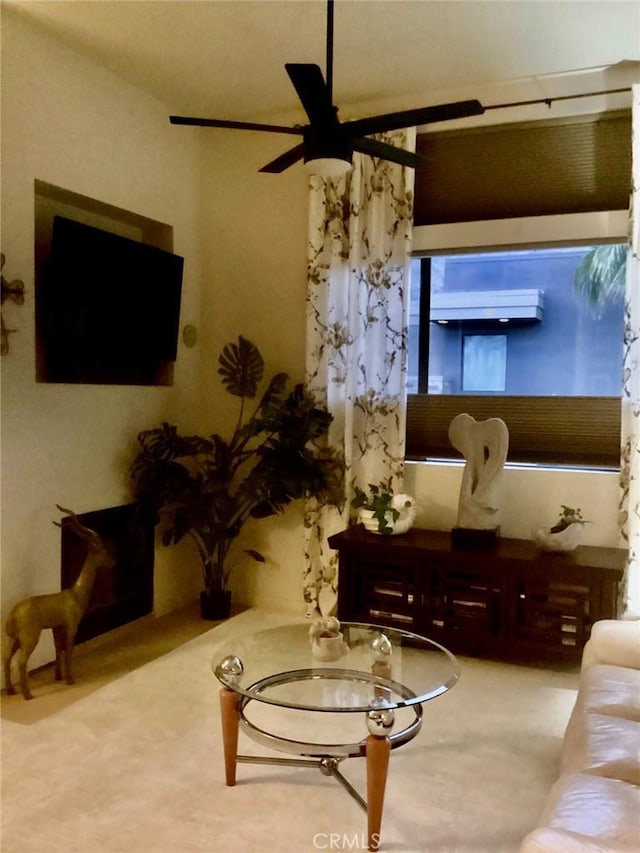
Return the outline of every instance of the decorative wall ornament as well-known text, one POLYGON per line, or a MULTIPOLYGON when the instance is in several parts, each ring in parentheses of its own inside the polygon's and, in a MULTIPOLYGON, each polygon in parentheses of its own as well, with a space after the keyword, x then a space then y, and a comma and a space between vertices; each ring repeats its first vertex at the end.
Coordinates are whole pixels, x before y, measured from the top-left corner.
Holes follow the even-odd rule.
POLYGON ((500 418, 491 418, 484 421, 477 421, 467 413, 455 417, 450 424, 449 433, 450 442, 464 457, 466 461, 461 485, 456 526, 457 530, 484 531, 496 534, 498 529, 498 512, 494 494, 506 461, 508 449, 508 428, 500 418))
MULTIPOLYGON (((18 305, 24 304, 24 283, 18 279, 10 282, 5 279, 4 275, 0 275, 1 285, 1 305, 4 306, 5 301, 8 299, 18 305)), ((3 356, 9 352, 9 334, 16 332, 18 330, 5 327, 4 318, 0 310, 0 352, 3 356)), ((4 267, 5 261, 5 254, 0 254, 0 270, 4 267)))

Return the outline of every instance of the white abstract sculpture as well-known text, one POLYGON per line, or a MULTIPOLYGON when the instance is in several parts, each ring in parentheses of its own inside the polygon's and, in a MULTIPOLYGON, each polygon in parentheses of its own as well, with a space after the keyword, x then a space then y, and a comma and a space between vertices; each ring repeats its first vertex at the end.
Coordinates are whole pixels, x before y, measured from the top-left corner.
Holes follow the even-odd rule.
POLYGON ((460 414, 452 420, 449 430, 449 441, 464 457, 466 461, 461 485, 456 526, 464 529, 490 531, 498 529, 498 510, 495 504, 494 493, 507 458, 509 436, 506 424, 500 418, 491 418, 484 421, 477 421, 468 414, 460 414))

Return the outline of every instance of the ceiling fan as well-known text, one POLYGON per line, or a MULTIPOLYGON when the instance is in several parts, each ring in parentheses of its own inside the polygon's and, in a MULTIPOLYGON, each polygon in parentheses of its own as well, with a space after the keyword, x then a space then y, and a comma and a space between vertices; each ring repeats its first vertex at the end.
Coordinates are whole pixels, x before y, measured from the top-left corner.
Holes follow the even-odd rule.
POLYGON ((332 83, 333 79, 333 0, 328 0, 327 7, 326 64, 326 82, 319 65, 303 63, 286 63, 285 68, 309 119, 309 124, 294 127, 226 120, 171 115, 170 122, 174 124, 250 130, 303 136, 301 142, 261 168, 260 172, 279 173, 303 159, 310 173, 337 177, 351 169, 354 151, 415 168, 419 158, 413 153, 381 141, 370 138, 372 134, 482 114, 485 110, 478 100, 469 100, 396 112, 345 122, 338 120, 338 109, 333 103, 332 83))

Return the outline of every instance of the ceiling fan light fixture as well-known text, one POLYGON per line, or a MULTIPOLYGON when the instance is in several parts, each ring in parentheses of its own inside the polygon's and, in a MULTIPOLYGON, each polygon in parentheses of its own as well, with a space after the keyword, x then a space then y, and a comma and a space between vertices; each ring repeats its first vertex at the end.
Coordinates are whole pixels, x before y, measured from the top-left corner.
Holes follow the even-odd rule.
POLYGON ((338 178, 342 177, 351 170, 352 166, 351 160, 335 157, 317 157, 305 161, 305 169, 311 175, 327 178, 338 178))

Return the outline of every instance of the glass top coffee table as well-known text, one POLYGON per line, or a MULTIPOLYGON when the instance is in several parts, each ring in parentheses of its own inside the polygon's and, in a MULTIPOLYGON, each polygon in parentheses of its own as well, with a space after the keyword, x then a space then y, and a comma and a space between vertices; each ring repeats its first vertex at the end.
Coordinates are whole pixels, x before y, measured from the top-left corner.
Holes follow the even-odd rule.
POLYGON ((227 641, 216 652, 211 666, 222 687, 220 693, 222 728, 227 786, 235 784, 237 763, 242 762, 318 766, 324 775, 334 776, 367 812, 369 850, 378 850, 388 762, 391 750, 412 740, 422 726, 422 704, 452 689, 460 675, 458 661, 446 648, 426 638, 404 631, 377 625, 343 622, 337 632, 322 631, 318 625, 307 622, 272 628, 227 641), (367 798, 366 802, 340 772, 339 763, 348 757, 366 757, 367 798), (239 727, 251 739, 274 750, 299 756, 292 758, 237 755, 239 727), (341 729, 340 722, 362 713, 362 736, 342 738, 329 737, 341 729), (286 714, 302 715, 313 731, 314 737, 291 737, 292 728, 286 714), (258 704, 268 722, 257 721, 251 711, 258 704), (278 717, 283 719, 287 735, 278 733, 278 717))

